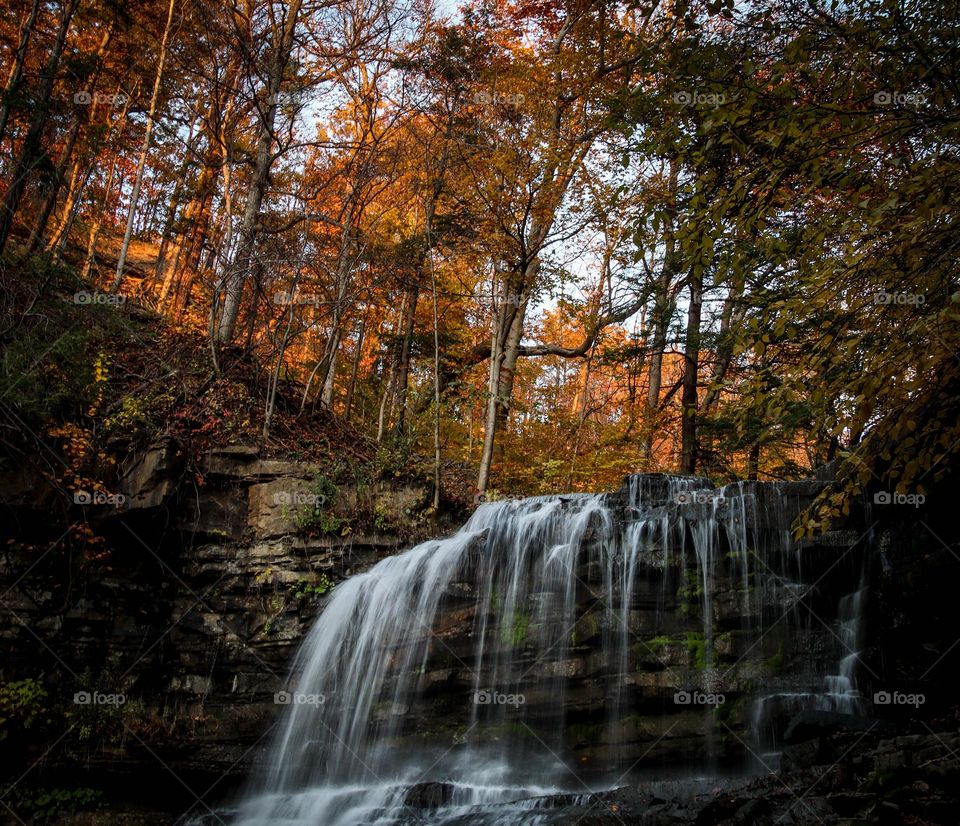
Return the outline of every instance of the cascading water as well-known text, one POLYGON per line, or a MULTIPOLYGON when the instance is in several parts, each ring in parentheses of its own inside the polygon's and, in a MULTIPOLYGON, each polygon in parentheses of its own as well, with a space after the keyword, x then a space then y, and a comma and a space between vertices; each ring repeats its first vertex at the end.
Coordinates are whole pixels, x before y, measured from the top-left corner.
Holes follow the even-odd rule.
MULTIPOLYGON (((485 503, 453 537, 426 542, 338 585, 294 661, 286 713, 267 765, 238 809, 238 824, 394 824, 405 823, 538 823, 535 797, 563 792, 577 794, 626 782, 631 767, 654 748, 677 741, 679 751, 700 752, 699 766, 709 766, 718 707, 690 701, 700 691, 722 690, 731 674, 734 694, 756 696, 761 686, 742 675, 731 629, 718 636, 718 615, 759 616, 782 594, 779 559, 788 552, 784 509, 760 507, 748 482, 715 491, 704 478, 636 475, 616 494, 553 496, 485 503), (672 716, 682 736, 649 729, 648 721, 672 716), (726 591, 718 591, 718 570, 726 577, 726 591)), ((758 644, 762 624, 748 619, 739 632, 740 650, 758 644)))

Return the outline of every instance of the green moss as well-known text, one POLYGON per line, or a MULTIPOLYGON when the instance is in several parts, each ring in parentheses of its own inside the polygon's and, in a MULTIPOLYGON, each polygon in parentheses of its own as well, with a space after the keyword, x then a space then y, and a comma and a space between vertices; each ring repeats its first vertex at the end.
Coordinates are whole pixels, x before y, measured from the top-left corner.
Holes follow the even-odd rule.
POLYGON ((504 643, 509 644, 515 648, 521 646, 526 640, 528 633, 530 621, 529 615, 522 611, 518 610, 514 612, 511 623, 504 625, 501 629, 501 637, 504 643))
POLYGON ((698 570, 688 569, 684 572, 684 580, 681 584, 676 595, 682 600, 688 600, 692 598, 700 599, 703 595, 703 591, 702 582, 698 570))
POLYGON ((767 666, 771 675, 777 675, 782 673, 784 665, 784 649, 782 643, 777 653, 770 657, 767 662, 767 666))
POLYGON ((699 669, 704 669, 707 665, 707 642, 703 635, 695 632, 687 632, 684 643, 694 662, 695 667, 699 669))
POLYGON ((677 591, 677 596, 680 614, 686 617, 692 617, 699 607, 703 594, 703 589, 698 570, 687 569, 684 573, 682 581, 677 591))
POLYGON ((601 742, 604 730, 604 724, 590 724, 582 723, 568 726, 565 733, 565 740, 572 744, 585 744, 592 745, 601 742))
POLYGON ((576 646, 580 640, 584 642, 595 636, 599 630, 599 621, 595 614, 588 614, 583 616, 576 622, 571 631, 571 645, 576 646))
POLYGON ((734 701, 727 701, 716 706, 714 710, 715 716, 718 721, 725 723, 729 723, 739 712, 744 700, 741 698, 734 701))

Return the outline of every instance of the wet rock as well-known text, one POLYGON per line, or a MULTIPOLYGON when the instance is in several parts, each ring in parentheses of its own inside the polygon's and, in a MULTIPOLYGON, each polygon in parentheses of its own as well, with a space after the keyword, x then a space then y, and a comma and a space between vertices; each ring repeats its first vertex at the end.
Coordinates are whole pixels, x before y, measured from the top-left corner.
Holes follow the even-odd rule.
POLYGON ((452 799, 454 788, 452 784, 444 782, 423 782, 412 786, 407 792, 404 799, 404 804, 412 809, 433 810, 449 803, 452 799))
POLYGON ((849 714, 808 709, 800 712, 792 719, 785 732, 784 738, 787 743, 799 743, 813 738, 831 734, 841 731, 868 731, 874 729, 882 730, 890 725, 881 721, 849 714))

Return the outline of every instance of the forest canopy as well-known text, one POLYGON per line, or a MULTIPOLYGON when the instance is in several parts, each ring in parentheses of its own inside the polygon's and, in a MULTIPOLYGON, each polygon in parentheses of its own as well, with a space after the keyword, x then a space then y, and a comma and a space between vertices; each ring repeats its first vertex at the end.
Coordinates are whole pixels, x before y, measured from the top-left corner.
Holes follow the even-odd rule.
MULTIPOLYGON (((823 504, 838 514, 849 496, 869 486, 919 494, 945 470, 960 441, 960 284, 957 277, 958 101, 957 8, 949 3, 860 0, 853 2, 467 2, 460 6, 392 0, 237 0, 228 4, 159 0, 11 0, 0 14, 0 231, 3 361, 0 385, 6 427, 41 427, 22 376, 51 355, 18 351, 15 341, 47 337, 39 301, 64 268, 83 279, 80 304, 135 304, 162 320, 167 330, 205 339, 201 368, 215 377, 252 365, 258 376, 258 438, 270 442, 278 405, 298 416, 321 410, 359 437, 422 461, 434 475, 438 503, 444 467, 461 466, 478 494, 608 489, 629 471, 680 471, 726 480, 799 478, 832 461, 846 486, 823 504)), ((108 352, 90 365, 92 388, 110 372, 108 352)), ((95 405, 70 415, 94 419, 95 405)))

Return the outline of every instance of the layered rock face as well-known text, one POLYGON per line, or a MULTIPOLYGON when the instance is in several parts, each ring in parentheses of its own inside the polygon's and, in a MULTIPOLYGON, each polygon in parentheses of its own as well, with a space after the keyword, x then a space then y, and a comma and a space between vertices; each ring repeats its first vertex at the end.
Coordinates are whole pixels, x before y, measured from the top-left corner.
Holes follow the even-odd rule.
MULTIPOLYGON (((199 472, 184 473, 184 462, 174 442, 161 442, 123 467, 119 489, 91 499, 95 504, 70 508, 66 523, 89 520, 108 541, 111 553, 84 560, 63 550, 63 525, 50 517, 54 498, 32 478, 7 479, 3 491, 3 531, 10 541, 0 562, 4 610, 0 615, 0 655, 5 683, 28 678, 45 686, 52 727, 73 728, 45 762, 53 773, 60 764, 66 782, 115 787, 121 798, 136 789, 155 805, 185 809, 216 782, 218 795, 242 778, 283 706, 275 703, 296 650, 337 583, 365 569, 432 527, 422 519, 428 492, 401 486, 332 486, 301 462, 261 459, 253 448, 228 447, 200 457, 199 472), (75 693, 124 695, 125 703, 112 707, 74 704, 75 693), (377 516, 374 530, 350 529, 350 515, 360 511, 377 516), (128 786, 129 777, 151 776, 151 782, 128 786)), ((36 729, 24 733, 23 751, 31 761, 46 749, 36 729)))
POLYGON ((242 810, 243 822, 376 822, 381 813, 402 809, 411 781, 443 784, 449 807, 483 804, 540 789, 618 780, 628 771, 653 767, 663 771, 742 766, 776 743, 788 718, 801 709, 854 712, 862 708, 854 667, 865 578, 863 545, 854 531, 840 531, 803 544, 791 540, 792 521, 822 489, 822 483, 770 485, 743 483, 716 490, 704 479, 650 475, 628 478, 620 491, 605 496, 559 496, 484 504, 454 537, 428 542, 387 561, 341 586, 300 650, 289 689, 292 698, 259 788, 242 810))

